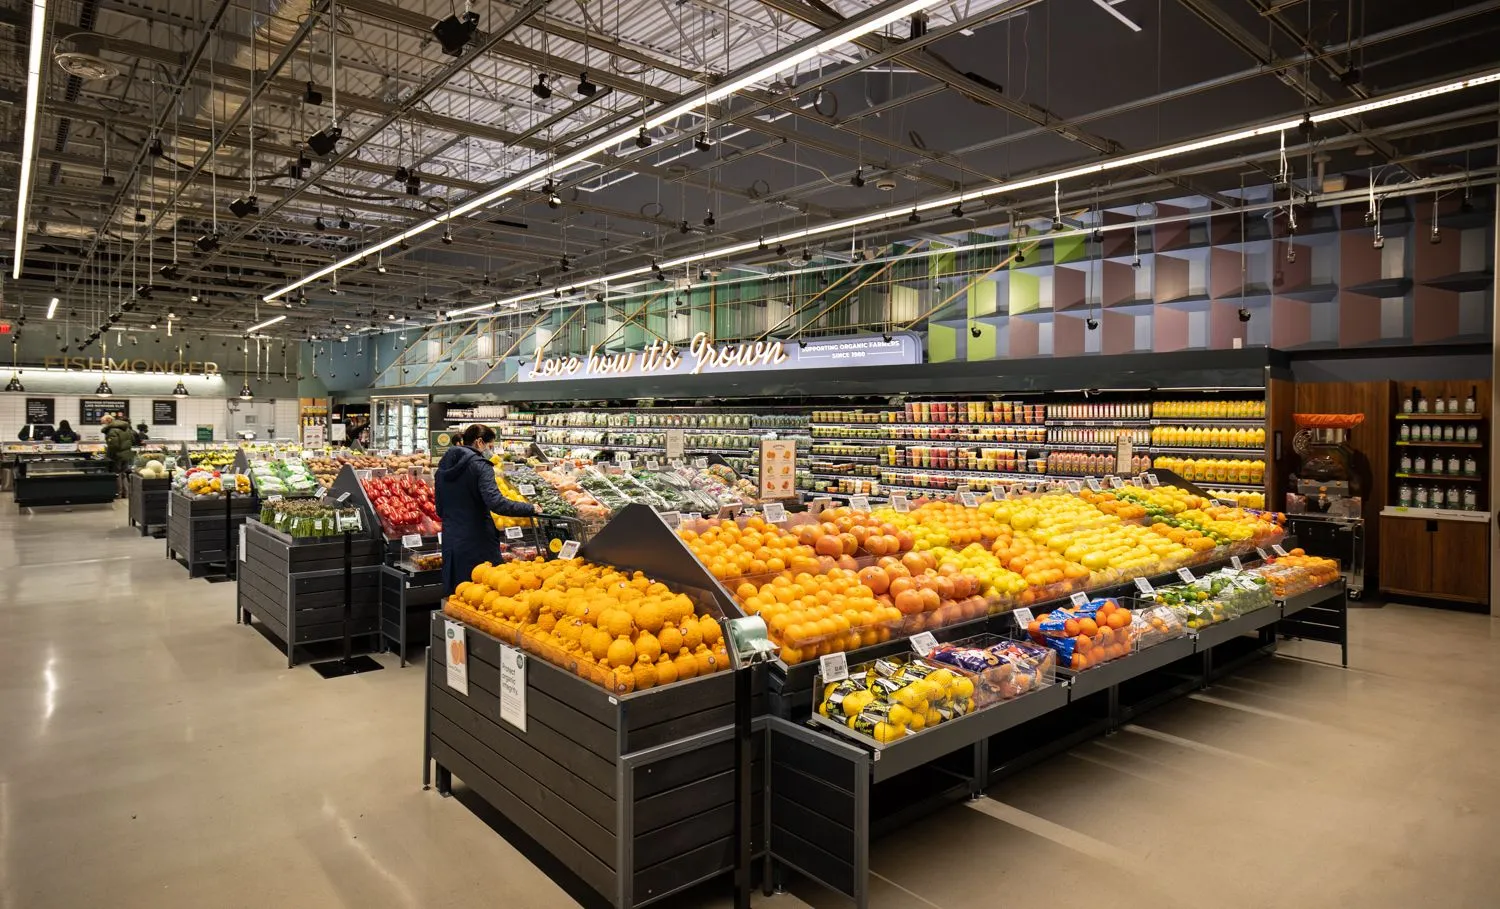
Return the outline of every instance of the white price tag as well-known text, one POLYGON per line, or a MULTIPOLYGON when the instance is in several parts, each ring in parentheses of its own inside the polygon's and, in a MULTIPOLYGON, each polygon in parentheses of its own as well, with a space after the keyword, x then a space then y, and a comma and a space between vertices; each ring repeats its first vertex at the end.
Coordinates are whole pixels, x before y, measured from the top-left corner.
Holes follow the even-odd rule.
POLYGON ((319 518, 314 520, 313 524, 315 531, 320 532, 324 529, 324 523, 323 519, 319 518))
POLYGON ((842 652, 838 652, 823 655, 819 659, 819 670, 823 683, 829 683, 842 681, 848 678, 848 670, 846 654, 842 652))
POLYGON ((350 492, 343 492, 337 498, 338 503, 343 503, 348 500, 350 496, 350 492))
POLYGON ((1071 493, 1077 494, 1082 491, 1082 484, 1077 480, 1068 480, 1065 484, 1066 489, 1071 493))
POLYGON ((1287 556, 1288 552, 1279 544, 1273 544, 1272 549, 1277 556, 1287 556))
POLYGON ((314 495, 316 499, 321 499, 326 496, 328 491, 327 488, 320 486, 316 491, 314 495))
POLYGON ((1257 585, 1254 580, 1247 576, 1243 576, 1237 579, 1240 586, 1249 591, 1253 591, 1257 589, 1257 585))
POLYGON ((691 465, 696 469, 701 470, 705 469, 709 466, 707 458, 694 458, 691 465))
POLYGON ((1096 477, 1086 477, 1086 483, 1090 490, 1096 492, 1100 491, 1101 487, 1096 477))
POLYGON ((926 631, 913 635, 910 641, 913 651, 920 656, 925 656, 937 647, 937 642, 934 635, 931 632, 926 631))
POLYGON ((647 457, 645 460, 645 467, 649 470, 658 470, 660 467, 660 463, 658 459, 654 457, 647 457))
POLYGON ((1231 566, 1236 570, 1241 570, 1243 566, 1241 560, 1238 556, 1232 556, 1230 560, 1231 566))
POLYGON ((266 500, 268 503, 272 503, 282 501, 283 496, 278 494, 275 494, 267 496, 266 500))
POLYGON ((680 526, 682 518, 681 514, 676 511, 672 511, 660 513, 661 520, 670 528, 676 529, 680 526))
POLYGON ((1216 507, 1221 507, 1224 503, 1219 500, 1215 498, 1210 498, 1208 501, 1208 505, 1216 507))
POLYGON ((247 561, 246 532, 246 525, 242 523, 239 527, 238 552, 239 561, 243 562, 247 561))
POLYGON ((896 493, 891 496, 890 503, 894 511, 898 513, 909 513, 910 509, 909 501, 904 493, 896 493))
POLYGON ((505 528, 505 539, 521 539, 524 535, 524 531, 522 527, 518 526, 510 526, 505 528))
POLYGON ((1070 595, 1070 602, 1076 607, 1084 607, 1089 601, 1087 594, 1083 592, 1075 592, 1070 595))
POLYGON ((764 507, 764 520, 770 523, 784 523, 787 519, 785 508, 781 503, 767 503, 764 507))
POLYGON ((959 494, 959 498, 962 505, 966 508, 976 508, 978 505, 978 500, 974 493, 965 487, 960 489, 959 494))
POLYGON ((1154 593, 1154 587, 1148 579, 1143 577, 1138 577, 1134 579, 1135 585, 1140 593, 1148 595, 1154 593))
POLYGON ((536 492, 534 485, 528 484, 520 484, 516 487, 518 492, 522 497, 529 498, 535 496, 536 492))
POLYGON ((870 503, 868 495, 853 495, 850 499, 850 506, 852 510, 866 512, 870 511, 870 503))
POLYGON ((1015 608, 1012 613, 1018 627, 1024 631, 1035 620, 1032 611, 1026 607, 1015 608))
POLYGON ((445 632, 446 650, 444 656, 447 674, 447 686, 467 696, 468 692, 466 632, 465 626, 452 620, 445 620, 445 632))
POLYGON ((402 537, 401 541, 403 548, 410 549, 419 549, 422 545, 422 537, 418 534, 407 534, 402 537))
POLYGON ((669 466, 673 468, 682 468, 685 463, 683 459, 679 457, 680 458, 671 458, 668 462, 669 466))
POLYGON ((1270 557, 1266 551, 1263 548, 1257 547, 1256 550, 1260 559, 1263 561, 1268 560, 1270 557))
POLYGON ((563 543, 558 554, 559 559, 570 560, 575 559, 581 544, 575 540, 570 540, 563 543))
POLYGON ((502 645, 500 649, 500 719, 524 733, 527 727, 526 669, 527 655, 518 648, 502 645))
POLYGON ((1159 478, 1153 473, 1145 473, 1145 478, 1147 485, 1152 488, 1160 487, 1159 478))
POLYGON ((1191 570, 1185 567, 1177 569, 1177 574, 1182 581, 1189 584, 1194 583, 1196 579, 1191 570))
POLYGON ((616 464, 622 471, 629 471, 634 467, 632 462, 628 457, 621 460, 617 460, 616 464))
POLYGON ((1130 478, 1130 484, 1139 488, 1143 488, 1144 484, 1142 478, 1138 476, 1130 478))
POLYGON ((1111 489, 1116 489, 1120 488, 1124 485, 1119 476, 1112 475, 1108 477, 1108 482, 1111 489))

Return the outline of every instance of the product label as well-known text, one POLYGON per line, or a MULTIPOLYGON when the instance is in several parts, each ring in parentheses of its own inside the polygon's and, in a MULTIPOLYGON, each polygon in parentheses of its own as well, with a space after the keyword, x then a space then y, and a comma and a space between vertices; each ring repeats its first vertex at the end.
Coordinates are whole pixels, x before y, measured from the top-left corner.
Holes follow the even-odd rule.
POLYGON ((708 468, 708 459, 700 457, 692 460, 692 465, 695 469, 702 470, 708 468))
POLYGON ((419 549, 422 545, 422 537, 418 534, 405 534, 401 540, 402 546, 407 549, 419 549))
POLYGON ((896 493, 891 496, 890 504, 895 512, 899 513, 909 513, 910 509, 909 501, 904 493, 896 493))
POLYGON ((1075 592, 1070 595, 1070 602, 1076 607, 1084 607, 1089 601, 1088 595, 1083 592, 1075 592))
POLYGON ((1256 550, 1260 559, 1263 561, 1267 560, 1271 557, 1269 555, 1263 548, 1257 547, 1256 550))
POLYGON ((661 520, 670 528, 676 529, 680 526, 682 518, 681 514, 676 511, 672 511, 660 513, 661 520))
POLYGON ((350 492, 343 492, 337 498, 338 503, 343 503, 348 500, 350 496, 350 492))
POLYGON ((1154 594, 1154 587, 1148 579, 1143 577, 1136 577, 1134 582, 1139 592, 1146 595, 1154 594))
POLYGON ((978 499, 976 495, 966 487, 959 487, 958 494, 961 504, 966 508, 976 508, 978 504, 978 499))
POLYGON ((868 495, 853 495, 850 499, 850 506, 853 510, 866 512, 870 511, 870 501, 868 495))
POLYGON ((574 540, 570 540, 563 543, 558 554, 559 559, 570 560, 576 558, 580 545, 579 541, 574 540))
POLYGON ((1019 629, 1025 630, 1034 620, 1033 611, 1026 607, 1022 607, 1013 610, 1013 616, 1019 629))
POLYGON ((325 488, 320 486, 316 491, 314 495, 315 499, 323 499, 327 494, 328 490, 325 488))
POLYGON ((764 507, 764 518, 769 523, 784 523, 787 519, 787 517, 784 505, 777 503, 767 503, 764 507))
POLYGON ((510 526, 505 529, 505 537, 508 539, 521 539, 524 534, 523 528, 519 526, 510 526))
POLYGON ((1185 567, 1177 569, 1177 573, 1180 579, 1189 584, 1193 583, 1196 579, 1191 570, 1185 567))
POLYGON ((848 670, 846 654, 842 652, 837 652, 824 655, 819 658, 819 666, 821 678, 824 683, 839 682, 848 678, 848 670))
POLYGON ((931 632, 925 631, 912 636, 911 641, 912 650, 919 655, 924 657, 937 647, 937 642, 934 635, 931 632))
POLYGON ((465 626, 452 620, 445 620, 445 639, 447 647, 445 658, 447 676, 445 681, 449 687, 467 696, 468 692, 466 632, 465 626))
POLYGON ((1145 478, 1147 485, 1152 488, 1160 487, 1159 478, 1153 473, 1145 473, 1145 478))
POLYGON ((1287 556, 1288 554, 1286 550, 1279 544, 1273 544, 1272 549, 1277 556, 1287 556))
POLYGON ((645 460, 645 465, 646 469, 654 471, 660 469, 660 463, 656 457, 647 457, 645 460))
POLYGON ((1080 481, 1076 480, 1069 480, 1064 483, 1067 491, 1074 494, 1079 494, 1082 490, 1082 485, 1080 481))
POLYGON ((1086 478, 1086 482, 1090 490, 1096 492, 1101 491, 1101 487, 1097 478, 1093 477, 1086 478))
POLYGON ((523 497, 529 498, 536 495, 536 490, 533 484, 521 484, 517 486, 517 493, 523 497))
POLYGON ((1115 475, 1108 476, 1108 482, 1111 489, 1116 489, 1120 488, 1124 485, 1120 478, 1115 475))
POLYGON ((1230 560, 1231 566, 1236 570, 1240 570, 1243 568, 1241 559, 1237 556, 1232 556, 1230 560))
POLYGON ((273 494, 266 497, 266 501, 269 503, 280 502, 284 497, 278 494, 273 494))
POLYGON ((526 669, 527 657, 519 648, 502 645, 500 649, 500 719, 522 732, 527 730, 527 722, 526 669))

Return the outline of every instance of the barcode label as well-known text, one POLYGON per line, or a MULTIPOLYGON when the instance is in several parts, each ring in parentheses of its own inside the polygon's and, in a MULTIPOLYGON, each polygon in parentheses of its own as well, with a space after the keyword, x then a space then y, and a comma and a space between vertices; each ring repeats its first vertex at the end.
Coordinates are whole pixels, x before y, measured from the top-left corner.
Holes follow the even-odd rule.
POLYGON ((848 679, 848 669, 846 653, 841 652, 822 655, 819 659, 819 669, 823 683, 830 683, 842 681, 848 679))
POLYGON ((521 539, 524 535, 523 529, 519 526, 510 526, 505 529, 505 537, 508 539, 521 539))
POLYGON ((528 484, 521 484, 517 486, 517 492, 522 496, 528 498, 535 496, 536 492, 534 485, 528 484))
POLYGON ((868 495, 853 495, 850 499, 850 506, 854 511, 870 511, 870 503, 868 495))

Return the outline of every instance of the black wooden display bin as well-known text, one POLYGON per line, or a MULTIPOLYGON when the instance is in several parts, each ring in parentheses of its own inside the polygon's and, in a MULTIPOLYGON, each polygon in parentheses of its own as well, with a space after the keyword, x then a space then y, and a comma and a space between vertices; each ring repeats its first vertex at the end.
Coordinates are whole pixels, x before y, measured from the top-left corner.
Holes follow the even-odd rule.
MULTIPOLYGON (((438 789, 446 794, 454 775, 618 909, 641 906, 735 869, 734 810, 734 673, 729 671, 620 696, 526 653, 526 731, 500 720, 500 639, 466 626, 469 694, 448 687, 443 614, 431 616, 428 662, 426 759, 436 762, 438 789)), ((764 856, 764 675, 760 669, 755 671, 752 783, 752 855, 764 856)))
POLYGON ((231 497, 226 518, 226 503, 222 496, 195 498, 174 489, 168 496, 167 531, 167 556, 183 564, 193 578, 208 574, 212 565, 224 565, 237 558, 239 525, 258 511, 257 499, 251 495, 231 497))
POLYGON ((152 527, 167 525, 168 498, 171 494, 172 479, 168 478, 156 479, 147 479, 132 471, 128 478, 128 512, 130 525, 137 528, 142 536, 150 535, 152 527))
POLYGON ((400 666, 405 666, 412 647, 426 645, 429 615, 440 606, 443 594, 441 570, 414 572, 399 566, 387 565, 382 568, 380 580, 380 628, 389 649, 394 649, 400 658, 400 666))
MULTIPOLYGON (((296 664, 296 646, 343 639, 346 543, 343 537, 294 538, 253 518, 245 522, 245 553, 238 565, 236 621, 249 624, 252 617, 262 622, 284 644, 289 668, 296 664)), ((352 592, 350 637, 366 637, 370 647, 378 649, 380 585, 383 555, 383 543, 361 532, 353 536, 348 549, 352 592)))

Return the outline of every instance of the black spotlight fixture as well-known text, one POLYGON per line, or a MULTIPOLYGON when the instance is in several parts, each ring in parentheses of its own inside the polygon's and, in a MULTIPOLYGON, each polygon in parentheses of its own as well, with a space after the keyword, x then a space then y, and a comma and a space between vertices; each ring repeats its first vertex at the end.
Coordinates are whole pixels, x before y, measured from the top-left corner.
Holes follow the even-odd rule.
POLYGON ((768 248, 765 239, 762 234, 758 239, 758 243, 757 247, 758 251, 766 251, 768 248))
POLYGON ((351 229, 351 222, 346 218, 348 217, 341 216, 338 224, 339 228, 346 231, 351 229))
POLYGON ((403 237, 397 244, 397 248, 401 251, 406 251, 410 248, 407 240, 403 237))
POLYGON ((680 296, 675 299, 675 306, 679 308, 685 307, 687 305, 687 301, 685 297, 680 296))
POLYGON ((660 281, 665 281, 666 279, 664 273, 654 258, 650 264, 655 280, 660 281))
POLYGON ((594 297, 595 301, 601 304, 605 302, 605 294, 601 292, 597 292, 594 297))
POLYGON ((712 209, 708 209, 705 217, 703 221, 704 226, 710 228, 717 224, 712 209))
POLYGON ((921 222, 921 218, 915 208, 911 212, 907 220, 907 223, 912 224, 917 224, 921 222))
POLYGON ((342 129, 336 125, 330 125, 308 137, 306 141, 307 146, 316 156, 323 157, 334 151, 338 142, 342 137, 342 129))
POLYGON ((803 338, 798 337, 797 342, 799 349, 805 349, 808 345, 807 341, 803 338))
POLYGON ((405 181, 404 191, 406 195, 415 196, 420 194, 421 182, 419 175, 414 171, 410 172, 405 181))
POLYGON ((554 299, 561 299, 563 295, 560 288, 554 288, 553 293, 554 299))
POLYGON ((122 317, 122 313, 116 312, 109 315, 107 320, 109 324, 114 324, 120 321, 122 317))
POLYGON ((195 246, 201 253, 210 253, 217 250, 221 244, 217 234, 210 233, 202 235, 193 242, 195 246))
POLYGON ((1018 264, 1024 264, 1026 260, 1025 257, 1024 250, 1018 248, 1016 253, 1015 262, 1018 264))
POLYGON ((862 167, 857 167, 855 174, 849 179, 849 185, 855 188, 863 188, 866 184, 866 182, 862 175, 862 167))
POLYGON ((1088 330, 1097 330, 1099 326, 1098 320, 1092 317, 1088 317, 1086 320, 1086 326, 1088 330))
POLYGON ((552 89, 547 83, 547 78, 546 74, 538 74, 537 81, 531 88, 532 93, 539 99, 545 100, 550 98, 552 94, 552 89))
POLYGON ((137 208, 134 214, 134 221, 137 223, 144 223, 147 219, 145 213, 137 208))
POLYGON ((444 231, 440 239, 444 245, 453 245, 454 239, 450 227, 445 227, 444 231))
POLYGON ((962 202, 958 202, 950 211, 954 218, 961 219, 964 217, 962 202))
POLYGON ((5 392, 25 392, 24 386, 20 380, 18 374, 13 374, 5 388, 5 392))
POLYGON ((542 191, 546 198, 549 207, 555 209, 561 206, 562 201, 557 193, 555 184, 553 180, 549 179, 543 186, 542 191))
POLYGON ((146 300, 150 300, 155 289, 153 284, 143 284, 135 287, 135 294, 139 299, 146 300))
POLYGON ((970 332, 972 337, 977 338, 981 337, 982 333, 980 328, 977 325, 972 327, 970 332))
POLYGON ((476 33, 479 20, 479 14, 467 9, 461 17, 451 15, 435 22, 430 31, 437 38, 443 53, 449 56, 458 57, 462 55, 465 47, 476 33))
POLYGON ((179 399, 188 397, 189 393, 183 381, 179 379, 172 393, 174 397, 179 399))
POLYGON ((711 151, 713 144, 706 130, 698 133, 694 141, 694 146, 698 151, 705 152, 711 151))
POLYGON ((580 79, 577 88, 577 93, 582 96, 587 97, 592 97, 596 94, 598 87, 588 79, 588 75, 587 71, 580 72, 580 79))
POLYGON ((326 230, 326 224, 322 218, 319 216, 315 218, 314 226, 315 230, 321 233, 326 230))
POLYGON ((565 254, 559 258, 559 267, 561 271, 566 272, 571 271, 571 264, 568 256, 565 254))
POLYGON ((1305 114, 1298 127, 1300 133, 1306 138, 1311 138, 1316 132, 1316 126, 1310 115, 1305 114))
POLYGON ((309 80, 305 84, 303 100, 305 104, 319 106, 323 103, 323 94, 318 90, 313 82, 309 80))
POLYGON ((787 249, 783 243, 779 243, 775 251, 778 256, 782 256, 784 257, 787 253, 787 249))
POLYGON ((679 232, 685 235, 691 232, 691 227, 688 221, 684 217, 679 224, 679 232))
POLYGON ((1474 212, 1475 209, 1466 189, 1465 194, 1460 203, 1459 209, 1461 213, 1470 214, 1474 212))
POLYGON ((175 263, 162 266, 158 270, 158 274, 166 280, 175 281, 180 280, 181 276, 179 267, 175 263))
POLYGON ((1059 218, 1055 218, 1052 224, 1052 228, 1053 232, 1061 232, 1065 227, 1064 222, 1059 218))
POLYGON ((909 22, 909 38, 914 39, 921 38, 927 34, 929 22, 925 12, 918 12, 911 15, 909 22))
POLYGON ((638 129, 637 135, 634 141, 636 148, 645 149, 651 146, 653 141, 647 130, 647 127, 643 124, 638 129))
POLYGON ((229 204, 229 208, 232 214, 241 219, 251 215, 259 214, 258 198, 254 195, 238 197, 229 204))
POLYGON ((881 337, 884 343, 891 343, 893 339, 892 335, 888 333, 883 333, 881 337))
POLYGON ((405 165, 398 165, 393 174, 395 180, 399 183, 405 183, 408 179, 411 172, 405 165))
POLYGON ((102 380, 96 388, 95 393, 97 396, 108 397, 113 395, 113 391, 106 378, 102 380))
POLYGON ((1240 322, 1245 323, 1249 322, 1252 317, 1252 312, 1248 308, 1240 307, 1237 311, 1237 315, 1240 322))
POLYGON ((153 157, 162 157, 164 154, 164 146, 159 136, 154 136, 151 140, 148 146, 149 154, 153 157))

